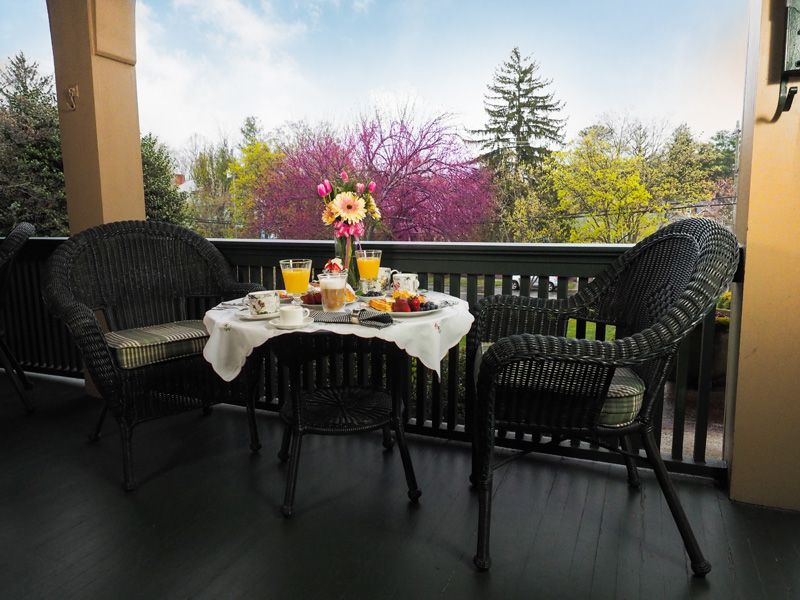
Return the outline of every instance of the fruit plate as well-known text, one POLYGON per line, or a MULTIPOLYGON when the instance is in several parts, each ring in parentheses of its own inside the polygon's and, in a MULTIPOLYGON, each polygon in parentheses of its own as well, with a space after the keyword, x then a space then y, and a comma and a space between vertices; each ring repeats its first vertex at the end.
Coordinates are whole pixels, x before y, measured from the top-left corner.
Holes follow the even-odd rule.
POLYGON ((429 315, 438 313, 442 311, 441 307, 435 309, 426 311, 406 312, 387 312, 394 318, 401 318, 399 319, 421 317, 429 315))

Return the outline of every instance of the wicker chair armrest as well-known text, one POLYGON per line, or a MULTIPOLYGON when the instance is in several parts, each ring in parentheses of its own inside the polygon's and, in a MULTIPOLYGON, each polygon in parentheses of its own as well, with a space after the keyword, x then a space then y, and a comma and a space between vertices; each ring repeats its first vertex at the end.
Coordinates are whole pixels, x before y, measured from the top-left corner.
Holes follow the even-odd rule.
POLYGON ((540 313, 567 314, 576 314, 579 309, 569 298, 563 299, 554 299, 535 297, 531 297, 508 295, 496 295, 484 298, 478 303, 478 312, 486 312, 512 308, 520 310, 526 310, 540 313))
POLYGON ((75 303, 60 317, 68 328, 90 374, 94 383, 99 389, 105 400, 112 406, 118 401, 121 382, 115 362, 102 331, 101 327, 92 311, 83 304, 75 303))
POLYGON ((607 367, 630 367, 644 364, 670 355, 675 351, 681 338, 665 340, 657 334, 655 327, 616 341, 601 341, 530 334, 513 335, 498 340, 481 356, 481 374, 476 374, 476 378, 493 377, 495 373, 513 363, 533 360, 577 362, 601 365, 607 367))

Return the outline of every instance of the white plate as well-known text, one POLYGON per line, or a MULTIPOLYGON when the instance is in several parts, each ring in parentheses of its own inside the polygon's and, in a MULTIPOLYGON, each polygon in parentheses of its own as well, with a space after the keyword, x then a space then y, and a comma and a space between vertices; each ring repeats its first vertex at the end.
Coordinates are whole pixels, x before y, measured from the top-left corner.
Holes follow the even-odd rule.
POLYGON ((307 326, 313 323, 314 321, 312 317, 306 317, 301 324, 293 325, 283 324, 279 322, 275 321, 271 322, 270 325, 276 328, 284 330, 290 330, 302 328, 307 326))
POLYGON ((387 312, 394 318, 398 318, 402 319, 407 318, 416 318, 438 313, 444 310, 440 307, 435 309, 426 311, 406 312, 387 312))
POLYGON ((240 320, 251 321, 255 321, 266 320, 274 318, 279 316, 280 312, 275 312, 273 313, 267 313, 255 315, 252 315, 248 313, 241 313, 237 315, 240 320))

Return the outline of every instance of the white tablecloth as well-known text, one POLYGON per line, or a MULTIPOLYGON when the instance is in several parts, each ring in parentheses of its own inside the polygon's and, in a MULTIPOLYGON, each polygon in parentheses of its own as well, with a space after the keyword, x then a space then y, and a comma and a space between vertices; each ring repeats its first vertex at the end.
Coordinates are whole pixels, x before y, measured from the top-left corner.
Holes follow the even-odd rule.
POLYGON ((427 367, 439 375, 441 361, 450 349, 457 344, 467 334, 474 319, 465 301, 440 293, 428 292, 425 297, 434 302, 445 300, 457 303, 430 315, 408 318, 396 318, 393 325, 380 329, 359 325, 314 323, 301 329, 288 331, 272 327, 268 321, 242 321, 238 315, 244 313, 233 308, 223 309, 215 308, 206 313, 204 323, 210 335, 202 354, 224 381, 231 381, 238 375, 252 351, 273 337, 300 332, 328 331, 367 338, 377 338, 394 343, 409 355, 418 359, 427 367))

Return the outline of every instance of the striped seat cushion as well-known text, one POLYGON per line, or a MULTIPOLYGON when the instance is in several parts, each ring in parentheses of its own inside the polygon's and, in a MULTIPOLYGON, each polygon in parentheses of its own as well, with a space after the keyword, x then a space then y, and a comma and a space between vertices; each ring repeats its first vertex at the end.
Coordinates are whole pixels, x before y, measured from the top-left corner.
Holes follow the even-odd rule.
POLYGON ((622 367, 616 369, 610 385, 607 398, 600 413, 599 424, 608 427, 620 427, 630 424, 638 414, 643 401, 645 390, 645 385, 641 378, 630 368, 622 367))
POLYGON ((119 366, 124 369, 133 369, 177 358, 201 353, 209 336, 201 320, 188 320, 158 325, 109 332, 105 334, 106 342, 116 356, 119 366))
MULTIPOLYGON (((645 390, 645 385, 641 378, 630 368, 621 367, 616 369, 611 382, 606 400, 601 410, 598 424, 607 427, 620 427, 630 424, 637 416, 643 401, 645 390)), ((482 342, 480 352, 476 358, 476 374, 479 368, 480 357, 491 346, 493 342, 482 342)))

